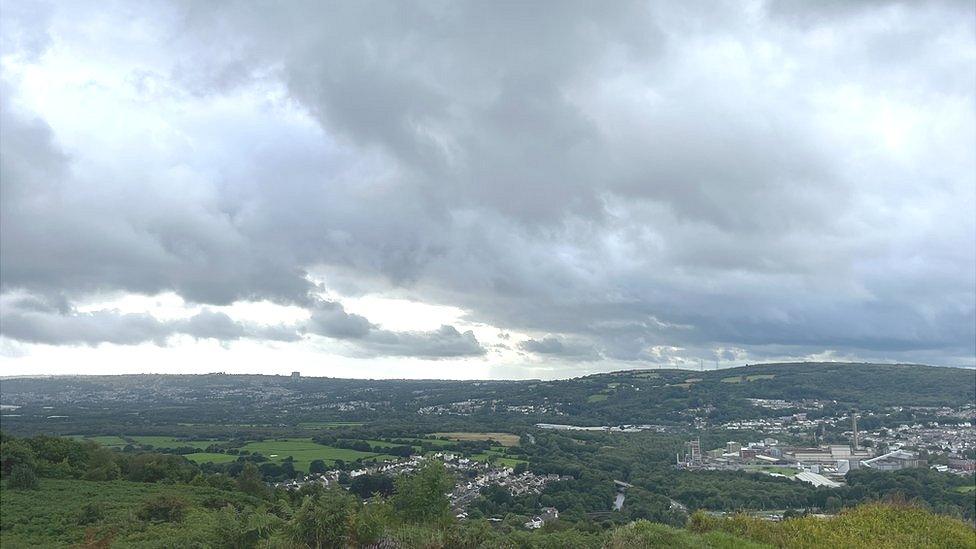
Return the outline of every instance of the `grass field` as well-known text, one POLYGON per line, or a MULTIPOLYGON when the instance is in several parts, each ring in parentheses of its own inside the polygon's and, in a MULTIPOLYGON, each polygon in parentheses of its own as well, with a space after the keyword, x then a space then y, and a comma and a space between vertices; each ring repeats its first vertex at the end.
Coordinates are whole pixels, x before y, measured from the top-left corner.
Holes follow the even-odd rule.
POLYGON ((79 440, 93 441, 103 446, 114 448, 123 448, 127 443, 123 438, 116 436, 95 436, 73 435, 70 437, 79 440))
POLYGON ((238 456, 230 454, 200 452, 198 453, 187 454, 183 456, 198 464, 210 462, 216 464, 232 462, 237 460, 238 456))
POLYGON ((785 467, 780 467, 769 466, 765 467, 759 467, 754 470, 758 472, 777 473, 791 478, 795 476, 798 472, 797 470, 791 468, 785 467))
POLYGON ((451 440, 463 441, 466 440, 493 440, 504 446, 518 446, 520 438, 518 435, 509 433, 489 432, 440 432, 438 433, 433 433, 433 436, 442 437, 451 440))
POLYGON ((594 403, 608 400, 608 394, 593 394, 588 397, 587 400, 588 403, 594 403))
POLYGON ((299 428, 308 429, 332 428, 339 427, 345 427, 360 426, 364 425, 364 422, 301 422, 297 424, 299 428))
POLYGON ((724 378, 721 381, 724 383, 740 383, 744 381, 753 382, 751 381, 770 379, 776 378, 774 374, 756 374, 758 375, 740 376, 732 376, 724 378))
POLYGON ((955 491, 962 493, 969 493, 976 492, 976 485, 971 485, 967 486, 960 486, 955 488, 955 491))
POLYGON ((502 446, 493 446, 487 451, 469 456, 473 460, 482 462, 486 462, 490 461, 494 464, 513 468, 520 463, 528 463, 527 461, 505 456, 506 447, 502 446))
POLYGON ((313 442, 309 439, 284 439, 249 443, 241 448, 252 453, 259 453, 266 457, 273 462, 280 462, 290 455, 294 460, 295 469, 303 471, 307 471, 312 460, 320 459, 329 464, 333 463, 337 460, 352 462, 358 459, 369 460, 397 459, 392 456, 321 445, 313 442))
POLYGON ((150 445, 155 448, 170 448, 191 447, 203 450, 218 441, 182 441, 174 437, 162 436, 132 436, 131 439, 142 445, 150 445))

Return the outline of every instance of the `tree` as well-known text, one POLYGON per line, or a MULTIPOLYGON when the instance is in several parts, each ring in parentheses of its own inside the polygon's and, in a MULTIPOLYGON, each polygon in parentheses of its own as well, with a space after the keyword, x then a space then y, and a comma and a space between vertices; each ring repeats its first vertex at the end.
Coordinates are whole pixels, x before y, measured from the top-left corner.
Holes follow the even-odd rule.
POLYGON ((37 489, 39 484, 34 468, 26 464, 18 464, 12 468, 7 479, 7 488, 15 490, 30 490, 37 489))
POLYGON ((36 458, 34 450, 25 441, 17 439, 6 439, 0 446, 0 464, 2 467, 0 474, 6 476, 18 465, 27 465, 34 471, 36 467, 36 458))
POLYGON ((311 462, 309 466, 309 473, 313 474, 324 473, 328 470, 327 469, 324 461, 320 459, 316 459, 311 462))
POLYGON ((402 475, 395 481, 395 491, 392 502, 396 514, 402 519, 408 522, 427 524, 447 524, 452 518, 449 501, 446 494, 454 487, 454 480, 446 470, 442 462, 432 461, 426 464, 416 473, 412 475, 402 475))
POLYGON ((264 482, 257 466, 251 462, 246 462, 237 481, 238 487, 242 492, 259 497, 264 497, 267 493, 267 487, 264 482))
POLYGON ((331 488, 323 492, 317 500, 307 496, 288 524, 287 534, 291 541, 301 546, 316 548, 338 548, 346 545, 355 511, 355 498, 340 488, 331 488))

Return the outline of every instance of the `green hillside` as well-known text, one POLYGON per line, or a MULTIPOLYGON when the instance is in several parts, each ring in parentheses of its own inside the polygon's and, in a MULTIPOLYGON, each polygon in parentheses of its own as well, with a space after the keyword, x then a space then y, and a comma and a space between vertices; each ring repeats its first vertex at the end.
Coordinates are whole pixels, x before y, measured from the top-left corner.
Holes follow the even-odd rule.
MULTIPOLYGON (((302 511, 283 502, 274 504, 236 492, 181 484, 170 485, 115 481, 44 479, 37 490, 23 491, 0 488, 0 538, 3 548, 56 547, 102 542, 114 547, 301 547, 286 535, 302 511), (162 497, 186 504, 178 520, 141 518, 143 508, 162 497), (238 540, 226 538, 234 528, 243 532, 238 540)), ((700 513, 693 516, 686 530, 641 520, 603 532, 587 532, 561 527, 532 532, 493 527, 482 521, 425 523, 405 522, 390 514, 367 517, 369 509, 352 504, 343 515, 349 532, 339 534, 350 547, 355 547, 355 526, 367 518, 375 521, 372 539, 396 540, 403 547, 512 547, 703 548, 823 547, 926 548, 976 548, 976 534, 971 526, 951 518, 934 515, 917 507, 875 504, 860 506, 830 519, 807 517, 772 523, 751 517, 715 518, 700 513)))

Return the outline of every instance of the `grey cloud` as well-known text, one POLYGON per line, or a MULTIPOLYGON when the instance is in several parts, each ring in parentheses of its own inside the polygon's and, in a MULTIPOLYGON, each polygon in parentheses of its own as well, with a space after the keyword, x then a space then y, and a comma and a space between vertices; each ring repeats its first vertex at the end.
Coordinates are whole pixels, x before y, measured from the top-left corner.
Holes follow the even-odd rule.
POLYGON ((206 309, 187 319, 164 321, 143 313, 123 313, 113 310, 83 312, 72 310, 59 310, 44 303, 43 299, 28 297, 0 300, 0 325, 3 335, 17 341, 58 345, 83 345, 96 346, 102 343, 129 345, 151 342, 160 345, 166 345, 169 337, 178 334, 188 335, 198 339, 215 339, 221 341, 229 341, 245 338, 279 341, 294 341, 301 338, 294 327, 278 326, 258 326, 235 321, 225 314, 206 309))
POLYGON ((417 331, 399 332, 386 330, 370 322, 364 317, 346 312, 340 303, 320 300, 316 304, 305 329, 310 333, 340 340, 351 340, 358 354, 373 356, 397 356, 429 358, 433 359, 440 358, 484 355, 487 351, 479 342, 471 331, 460 332, 452 326, 445 325, 434 331, 417 331))
MULTIPOLYGON (((661 362, 712 357, 718 349, 742 349, 728 356, 803 356, 832 349, 854 357, 924 357, 935 363, 972 366, 976 348, 976 220, 972 62, 973 7, 962 3, 764 3, 748 14, 740 3, 680 4, 613 3, 445 4, 400 2, 368 4, 289 3, 283 6, 162 2, 139 14, 56 6, 41 18, 7 18, 3 48, 33 59, 54 25, 61 44, 90 47, 83 38, 90 16, 120 23, 139 16, 159 29, 136 45, 154 53, 131 70, 146 106, 191 102, 199 110, 183 118, 177 109, 160 114, 177 130, 174 149, 161 151, 144 144, 112 142, 112 163, 85 149, 62 150, 48 124, 16 105, 17 77, 5 75, 0 130, 0 288, 71 302, 93 291, 176 292, 190 301, 214 305, 252 298, 302 304, 312 314, 305 331, 343 341, 364 353, 410 356, 472 356, 485 352, 474 336, 450 331, 393 333, 313 297, 308 272, 324 273, 327 285, 361 293, 397 289, 423 301, 461 306, 472 320, 511 330, 554 334, 525 350, 563 361, 568 342, 585 341, 610 360, 661 362), (241 96, 276 96, 286 96, 228 113, 218 108, 241 96), (292 122, 296 110, 310 114, 317 127, 292 122)), ((231 338, 241 328, 218 317, 198 320, 195 330, 231 338)), ((131 318, 135 340, 153 329, 145 318, 131 318)))
POLYGON ((360 315, 350 314, 345 311, 341 304, 334 302, 322 301, 317 303, 306 328, 312 333, 338 339, 360 339, 365 337, 372 331, 377 327, 360 315))
POLYGON ((471 331, 460 332, 452 326, 445 325, 434 331, 408 332, 395 332, 383 330, 372 332, 364 344, 364 348, 380 355, 429 358, 431 359, 453 357, 478 356, 484 355, 486 351, 481 345, 471 331))
POLYGON ((599 360, 601 356, 597 349, 590 344, 584 342, 570 341, 565 341, 553 336, 547 336, 541 339, 529 339, 521 342, 517 345, 522 350, 538 354, 555 356, 569 360, 599 360))

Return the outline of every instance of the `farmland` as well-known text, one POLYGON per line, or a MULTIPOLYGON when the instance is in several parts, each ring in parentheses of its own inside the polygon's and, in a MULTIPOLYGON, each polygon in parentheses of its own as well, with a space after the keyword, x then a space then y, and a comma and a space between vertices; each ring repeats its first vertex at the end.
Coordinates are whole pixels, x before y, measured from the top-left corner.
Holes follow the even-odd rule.
POLYGON ((315 443, 308 439, 284 439, 247 443, 240 449, 254 454, 258 453, 268 458, 270 462, 280 463, 289 457, 293 458, 296 470, 307 471, 310 463, 315 460, 321 460, 330 464, 338 460, 346 462, 353 462, 357 460, 375 460, 379 461, 396 458, 382 454, 332 447, 315 443))
POLYGON ((504 446, 512 447, 519 445, 519 436, 511 433, 493 432, 441 432, 437 433, 433 433, 433 436, 459 441, 486 441, 493 440, 504 446))

